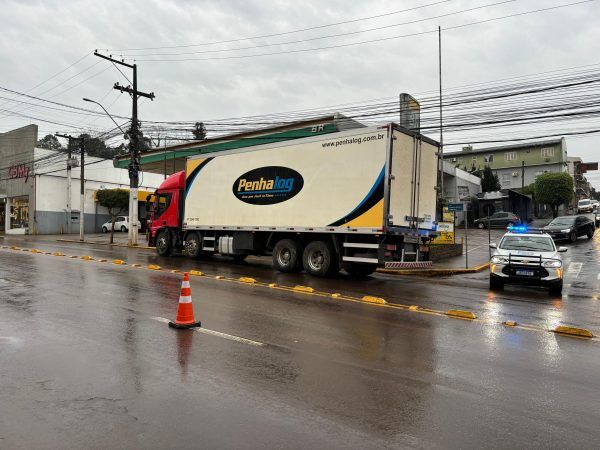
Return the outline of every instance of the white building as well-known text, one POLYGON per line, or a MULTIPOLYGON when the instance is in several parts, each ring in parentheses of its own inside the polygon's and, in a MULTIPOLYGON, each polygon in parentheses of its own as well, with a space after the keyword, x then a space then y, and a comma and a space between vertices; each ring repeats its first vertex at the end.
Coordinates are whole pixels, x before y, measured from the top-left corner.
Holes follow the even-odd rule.
MULTIPOLYGON (((71 216, 67 215, 67 153, 37 148, 37 126, 31 125, 18 130, 0 135, 0 156, 3 162, 0 174, 0 224, 1 230, 8 234, 40 234, 79 233, 80 203, 80 167, 72 167, 70 196, 71 216)), ((86 156, 84 173, 85 179, 84 224, 86 233, 100 232, 102 224, 110 219, 107 209, 96 203, 96 192, 101 189, 129 188, 128 170, 114 168, 113 161, 86 156)), ((141 172, 138 202, 138 209, 142 218, 145 214, 145 200, 148 194, 154 191, 165 178, 161 175, 141 172)), ((127 210, 122 213, 127 216, 127 210)))

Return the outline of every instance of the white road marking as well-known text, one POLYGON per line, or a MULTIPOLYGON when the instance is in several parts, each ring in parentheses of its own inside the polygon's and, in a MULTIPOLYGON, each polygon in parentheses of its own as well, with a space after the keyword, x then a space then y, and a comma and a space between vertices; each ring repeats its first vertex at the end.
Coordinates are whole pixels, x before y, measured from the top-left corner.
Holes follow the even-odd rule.
POLYGON ((577 262, 571 262, 567 271, 568 274, 577 278, 579 275, 583 265, 583 263, 577 262))
MULTIPOLYGON (((193 328, 193 331, 218 337, 250 345, 262 347, 267 345, 261 342, 256 341, 236 336, 216 331, 200 327, 198 328, 193 328)), ((152 319, 160 322, 169 324, 170 320, 165 318, 159 317, 153 317, 152 319)))

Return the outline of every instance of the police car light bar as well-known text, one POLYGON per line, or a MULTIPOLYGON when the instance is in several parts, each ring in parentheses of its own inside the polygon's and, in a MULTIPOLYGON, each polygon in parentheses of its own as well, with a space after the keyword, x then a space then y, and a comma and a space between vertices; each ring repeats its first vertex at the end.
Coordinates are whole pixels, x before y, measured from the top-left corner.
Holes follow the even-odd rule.
POLYGON ((516 226, 511 226, 507 227, 508 232, 518 233, 541 234, 545 231, 539 228, 529 228, 528 226, 524 225, 520 225, 516 226))

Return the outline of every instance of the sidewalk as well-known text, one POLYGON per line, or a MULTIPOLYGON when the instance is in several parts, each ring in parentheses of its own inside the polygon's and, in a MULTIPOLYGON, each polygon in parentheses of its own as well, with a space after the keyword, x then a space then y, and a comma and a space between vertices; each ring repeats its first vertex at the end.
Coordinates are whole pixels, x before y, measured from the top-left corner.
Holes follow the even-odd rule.
MULTIPOLYGON (((109 245, 110 233, 99 233, 95 234, 85 234, 83 243, 79 239, 79 234, 66 234, 44 235, 0 235, 0 239, 4 238, 9 239, 25 240, 33 238, 37 241, 42 241, 44 242, 57 241, 90 244, 109 245)), ((127 246, 128 234, 121 232, 115 232, 114 234, 113 245, 122 246, 127 246)), ((145 234, 141 233, 138 236, 138 248, 148 248, 145 234)))

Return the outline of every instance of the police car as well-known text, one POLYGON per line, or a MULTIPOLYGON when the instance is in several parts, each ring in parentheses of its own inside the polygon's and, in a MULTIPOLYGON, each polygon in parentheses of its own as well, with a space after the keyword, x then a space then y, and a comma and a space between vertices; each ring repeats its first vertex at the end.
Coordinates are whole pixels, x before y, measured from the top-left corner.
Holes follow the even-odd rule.
POLYGON ((557 248, 551 236, 541 230, 529 229, 525 226, 508 227, 508 232, 502 237, 498 244, 493 243, 489 245, 494 251, 490 260, 490 290, 502 289, 505 284, 522 284, 547 287, 552 294, 561 294, 563 285, 563 265, 560 253, 567 252, 566 246, 557 248))

